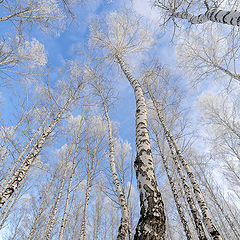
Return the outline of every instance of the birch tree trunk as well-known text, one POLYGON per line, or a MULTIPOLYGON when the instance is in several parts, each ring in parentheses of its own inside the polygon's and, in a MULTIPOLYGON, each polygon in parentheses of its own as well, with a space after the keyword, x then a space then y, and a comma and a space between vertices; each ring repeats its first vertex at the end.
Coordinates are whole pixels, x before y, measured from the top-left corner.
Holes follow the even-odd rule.
POLYGON ((24 179, 32 165, 34 161, 40 152, 45 142, 50 134, 53 130, 56 125, 60 120, 63 114, 72 103, 73 103, 75 95, 76 95, 80 87, 80 85, 78 85, 78 86, 74 91, 64 106, 58 112, 55 117, 50 123, 40 136, 34 146, 34 148, 33 152, 27 155, 20 166, 13 175, 9 181, 6 189, 0 193, 0 208, 2 207, 7 200, 11 197, 14 192, 18 187, 21 181, 24 179))
POLYGON ((173 195, 174 199, 177 209, 178 213, 184 229, 184 231, 188 240, 193 240, 193 237, 190 230, 182 208, 181 205, 178 195, 177 190, 176 188, 173 180, 168 167, 167 160, 165 157, 161 148, 159 139, 157 135, 157 133, 155 133, 158 147, 163 163, 170 185, 173 195))
POLYGON ((213 9, 215 10, 210 10, 203 14, 200 14, 196 16, 191 13, 185 12, 174 12, 172 13, 172 17, 184 19, 186 19, 193 24, 200 24, 209 21, 221 23, 230 25, 235 26, 240 26, 240 12, 232 10, 232 11, 221 10, 213 9))
POLYGON ((87 182, 87 187, 86 191, 84 207, 83 218, 81 226, 81 231, 80 238, 78 239, 82 240, 86 240, 86 236, 87 224, 87 210, 90 197, 90 195, 92 180, 90 176, 90 180, 89 178, 87 182))
POLYGON ((121 213, 121 223, 119 227, 118 232, 117 240, 126 240, 128 232, 129 234, 129 239, 132 239, 132 236, 130 228, 129 219, 129 214, 127 200, 119 182, 116 170, 115 155, 114 145, 113 141, 112 132, 112 128, 110 118, 108 112, 108 110, 101 89, 99 90, 102 101, 104 107, 105 115, 107 119, 108 125, 109 142, 110 160, 110 165, 113 181, 118 197, 119 203, 120 203, 121 213))
POLYGON ((135 97, 137 110, 136 111, 136 147, 137 155, 134 164, 140 196, 140 205, 141 209, 140 214, 140 218, 137 225, 134 240, 161 240, 165 239, 165 229, 166 231, 165 221, 164 206, 159 189, 157 185, 156 177, 154 171, 153 159, 151 149, 148 130, 147 125, 147 109, 143 93, 142 88, 139 83, 132 75, 129 71, 127 66, 122 56, 117 53, 115 57, 123 72, 130 83, 134 90, 135 97))
POLYGON ((50 212, 49 220, 46 227, 45 234, 43 239, 49 240, 51 236, 51 234, 55 221, 56 215, 60 201, 61 198, 64 185, 66 176, 67 174, 67 162, 64 167, 63 165, 64 169, 65 167, 64 172, 62 178, 61 183, 58 194, 56 199, 51 213, 50 212))
POLYGON ((10 214, 13 207, 17 201, 21 197, 20 195, 24 187, 24 184, 27 179, 26 177, 25 179, 21 184, 17 190, 17 191, 14 192, 13 196, 14 197, 10 199, 5 206, 5 208, 0 217, 0 220, 2 220, 0 224, 0 230, 2 229, 7 219, 10 214))
POLYGON ((191 189, 186 179, 183 171, 180 165, 177 157, 174 153, 174 149, 172 144, 169 140, 171 139, 167 139, 172 157, 174 161, 177 171, 180 176, 184 190, 185 195, 192 214, 195 226, 198 236, 199 239, 202 240, 207 240, 201 220, 201 218, 198 210, 195 204, 192 194, 191 189))
POLYGON ((212 238, 212 239, 217 240, 222 240, 220 233, 217 230, 213 224, 211 220, 209 212, 203 197, 200 190, 199 186, 193 173, 189 167, 180 150, 173 136, 172 136, 165 123, 161 112, 155 100, 149 87, 148 85, 149 94, 156 110, 158 115, 158 117, 163 127, 169 146, 172 145, 174 146, 176 153, 179 158, 180 161, 184 167, 186 171, 191 183, 193 187, 194 192, 203 216, 203 221, 205 225, 208 232, 212 238))
POLYGON ((35 232, 37 228, 37 225, 44 210, 44 206, 45 204, 53 183, 56 177, 56 171, 54 175, 55 176, 53 176, 51 181, 48 186, 46 192, 45 191, 44 196, 39 209, 38 212, 37 216, 36 217, 30 232, 28 236, 28 240, 32 240, 34 237, 35 232))
POLYGON ((215 194, 212 187, 207 178, 201 166, 199 164, 199 168, 202 174, 198 174, 198 176, 202 181, 203 185, 205 185, 205 187, 208 191, 210 195, 213 200, 214 203, 220 211, 231 229, 236 237, 236 239, 240 239, 240 233, 237 229, 234 224, 231 220, 226 213, 224 208, 219 202, 216 195, 215 194), (204 178, 203 180, 201 179, 204 178))
POLYGON ((60 231, 59 236, 59 240, 62 240, 63 238, 64 230, 66 225, 67 219, 67 214, 69 203, 71 189, 73 177, 75 172, 76 166, 77 149, 79 144, 79 138, 78 136, 77 143, 75 149, 74 155, 73 162, 72 170, 69 182, 67 192, 67 196, 65 205, 64 212, 62 219, 60 231))
MULTIPOLYGON (((19 163, 20 163, 22 158, 27 150, 30 148, 32 143, 37 135, 41 130, 46 122, 48 118, 51 113, 50 111, 45 118, 42 123, 35 132, 31 138, 28 143, 20 154, 16 160, 5 178, 1 183, 0 186, 1 192, 4 192, 7 188, 9 183, 8 180, 9 182, 9 179, 14 172, 14 171, 19 163), (8 182, 8 184, 6 184, 7 182, 8 182)), ((34 151, 35 145, 29 150, 28 155, 34 151)))

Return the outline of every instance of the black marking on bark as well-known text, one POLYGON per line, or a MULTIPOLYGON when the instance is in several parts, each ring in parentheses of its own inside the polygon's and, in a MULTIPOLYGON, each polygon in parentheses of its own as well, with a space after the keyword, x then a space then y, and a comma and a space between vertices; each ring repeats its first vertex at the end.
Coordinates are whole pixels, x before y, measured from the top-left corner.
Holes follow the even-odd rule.
POLYGON ((224 15, 223 19, 223 23, 225 23, 226 25, 227 21, 226 23, 225 19, 227 16, 228 15, 232 12, 230 11, 229 11, 224 15))
POLYGON ((209 19, 210 18, 211 21, 212 19, 212 17, 215 12, 213 11, 210 15, 209 19))
POLYGON ((237 20, 237 26, 240 26, 240 15, 237 20))
POLYGON ((217 15, 221 12, 223 11, 221 10, 220 10, 215 14, 214 18, 216 22, 219 22, 217 18, 217 15))

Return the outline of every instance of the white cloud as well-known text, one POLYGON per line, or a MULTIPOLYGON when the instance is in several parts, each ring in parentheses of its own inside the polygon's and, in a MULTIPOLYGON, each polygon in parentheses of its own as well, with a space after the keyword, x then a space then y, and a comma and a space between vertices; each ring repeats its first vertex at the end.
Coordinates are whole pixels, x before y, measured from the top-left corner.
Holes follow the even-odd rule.
POLYGON ((157 8, 152 6, 151 2, 150 1, 134 0, 133 1, 133 9, 140 15, 146 18, 146 20, 151 21, 155 23, 157 23, 159 19, 159 12, 157 8))

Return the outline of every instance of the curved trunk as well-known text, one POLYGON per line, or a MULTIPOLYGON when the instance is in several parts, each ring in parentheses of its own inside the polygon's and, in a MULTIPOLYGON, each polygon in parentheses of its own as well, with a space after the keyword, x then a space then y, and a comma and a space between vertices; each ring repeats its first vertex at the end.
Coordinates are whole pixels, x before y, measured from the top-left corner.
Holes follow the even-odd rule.
POLYGON ((126 64, 124 60, 120 54, 116 54, 115 57, 121 68, 126 77, 130 83, 134 90, 135 97, 137 110, 136 111, 136 153, 137 151, 136 159, 134 163, 140 197, 140 218, 137 225, 134 240, 161 240, 165 239, 165 229, 166 231, 165 221, 164 206, 159 188, 158 188, 155 174, 154 169, 152 153, 149 139, 149 135, 147 125, 147 109, 141 85, 139 83, 130 73, 126 64))

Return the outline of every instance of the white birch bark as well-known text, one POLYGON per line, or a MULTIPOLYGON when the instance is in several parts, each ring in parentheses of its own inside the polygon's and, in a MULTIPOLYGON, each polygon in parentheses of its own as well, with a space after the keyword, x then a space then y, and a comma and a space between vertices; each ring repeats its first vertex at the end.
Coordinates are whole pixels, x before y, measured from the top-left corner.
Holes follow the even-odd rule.
POLYGON ((89 202, 91 189, 91 185, 92 181, 91 179, 92 178, 88 179, 87 183, 87 187, 86 191, 84 207, 83 216, 81 227, 81 231, 80 238, 78 239, 82 240, 86 240, 86 236, 87 224, 87 210, 89 202))
MULTIPOLYGON (((64 212, 62 219, 60 231, 59 236, 59 240, 62 240, 63 238, 64 230, 66 225, 67 219, 67 214, 69 203, 71 189, 73 178, 75 171, 76 167, 76 163, 78 148, 80 140, 80 132, 83 122, 83 116, 81 119, 80 126, 78 130, 78 136, 76 137, 77 142, 76 142, 74 154, 73 159, 72 171, 71 173, 69 182, 67 192, 67 196, 65 205, 64 212)), ((70 207, 71 209, 71 204, 70 207)))
MULTIPOLYGON (((106 146, 98 159, 98 156, 97 156, 99 148, 99 144, 102 142, 97 140, 96 137, 100 137, 95 135, 94 145, 95 144, 93 151, 93 154, 91 154, 91 147, 88 141, 88 136, 86 136, 85 137, 86 142, 85 142, 87 150, 88 161, 87 168, 87 175, 86 192, 85 196, 84 209, 83 214, 81 227, 80 234, 80 240, 86 240, 87 220, 87 210, 89 202, 91 189, 94 178, 95 175, 99 165, 105 153, 106 149, 106 146)), ((87 135, 87 131, 84 133, 87 135)))
POLYGON ((64 185, 66 176, 67 174, 67 165, 66 163, 64 167, 65 167, 63 175, 61 182, 61 183, 57 197, 55 201, 54 206, 50 214, 48 223, 47 224, 45 234, 43 239, 48 240, 50 239, 52 230, 55 222, 56 216, 56 215, 60 201, 61 198, 64 185))
POLYGON ((109 145, 110 157, 110 165, 113 181, 120 205, 121 211, 121 223, 118 230, 117 240, 126 240, 127 235, 129 232, 129 239, 132 239, 132 236, 130 228, 129 220, 129 216, 128 205, 126 197, 123 191, 119 182, 116 170, 115 155, 114 144, 112 134, 112 127, 106 104, 101 90, 99 90, 103 105, 108 124, 109 145))
POLYGON ((13 207, 17 201, 18 199, 19 201, 20 195, 24 187, 24 184, 27 178, 25 178, 25 179, 21 184, 17 190, 13 195, 13 198, 10 199, 5 206, 4 210, 1 215, 0 220, 2 220, 0 224, 0 230, 2 229, 6 221, 10 214, 13 207))
POLYGON ((190 230, 182 208, 181 205, 178 195, 177 190, 176 188, 173 180, 168 167, 167 160, 165 157, 161 148, 159 139, 157 135, 157 133, 155 133, 158 147, 163 163, 170 185, 173 195, 174 199, 177 209, 178 213, 184 229, 185 235, 186 233, 186 238, 189 240, 193 240, 193 237, 190 230))
POLYGON ((211 220, 209 212, 203 197, 201 193, 200 189, 195 177, 190 168, 188 164, 184 158, 174 138, 171 134, 166 125, 161 112, 150 90, 148 86, 148 88, 150 97, 153 102, 157 112, 158 116, 159 119, 163 127, 169 146, 172 145, 174 146, 176 153, 179 158, 180 161, 184 167, 186 171, 191 183, 193 187, 194 193, 196 197, 197 201, 202 213, 203 217, 203 221, 205 225, 208 232, 212 238, 212 239, 217 240, 222 240, 220 233, 217 230, 213 224, 211 220))
POLYGON ((136 111, 136 147, 137 155, 134 164, 140 196, 140 205, 141 209, 140 214, 140 218, 137 225, 136 230, 134 237, 135 240, 143 240, 150 239, 161 240, 165 239, 165 228, 166 230, 165 222, 164 205, 161 196, 161 194, 158 187, 154 170, 153 160, 149 138, 149 135, 147 125, 147 109, 141 85, 139 83, 132 75, 129 71, 127 66, 124 60, 121 55, 117 53, 115 57, 123 72, 133 88, 135 96, 137 110, 136 111))
POLYGON ((232 230, 234 234, 236 237, 236 239, 240 239, 240 233, 236 228, 234 224, 231 220, 226 213, 224 208, 219 202, 214 192, 213 193, 213 189, 208 180, 201 166, 199 166, 201 172, 201 177, 199 173, 198 176, 201 180, 202 176, 201 178, 202 175, 204 179, 203 179, 202 183, 203 183, 210 194, 211 198, 212 198, 214 203, 220 211, 225 219, 229 226, 232 230))
POLYGON ((172 156, 173 159, 179 175, 181 179, 184 190, 185 195, 187 199, 188 204, 190 208, 194 222, 196 231, 197 231, 198 237, 201 240, 207 240, 201 220, 201 218, 198 210, 195 204, 192 194, 191 189, 186 179, 183 171, 181 167, 177 157, 174 152, 174 148, 172 143, 171 143, 169 138, 167 138, 167 139, 172 156))
POLYGON ((37 228, 37 225, 44 210, 44 206, 46 202, 49 192, 51 189, 53 182, 54 181, 56 176, 56 171, 54 175, 55 176, 53 176, 51 181, 48 186, 46 192, 44 194, 44 198, 42 200, 40 207, 38 211, 38 213, 36 217, 30 232, 28 236, 28 240, 32 240, 34 237, 35 232, 37 228))
POLYGON ((193 15, 192 13, 184 12, 174 12, 173 11, 172 16, 176 18, 186 19, 193 24, 200 24, 209 21, 221 23, 230 25, 235 26, 240 26, 240 12, 232 10, 232 11, 221 10, 213 9, 215 10, 210 10, 203 14, 199 14, 198 16, 193 15))
POLYGON ((0 208, 2 207, 7 200, 11 197, 14 192, 18 187, 21 181, 24 179, 32 165, 34 161, 40 152, 45 142, 50 134, 53 130, 56 125, 60 120, 63 114, 67 109, 73 102, 74 98, 80 87, 80 84, 74 91, 71 96, 67 101, 65 105, 58 112, 55 117, 48 126, 43 132, 38 139, 34 146, 34 148, 33 152, 27 155, 20 166, 12 176, 6 189, 0 193, 0 208))
POLYGON ((31 138, 28 143, 18 157, 11 168, 7 175, 1 183, 0 186, 1 192, 4 192, 7 188, 9 183, 10 183, 9 179, 13 173, 19 163, 20 163, 23 156, 28 149, 29 148, 31 147, 30 151, 29 149, 28 156, 34 151, 35 145, 31 146, 32 143, 37 135, 41 130, 46 122, 48 118, 51 113, 52 112, 49 112, 42 123, 35 132, 31 138))

